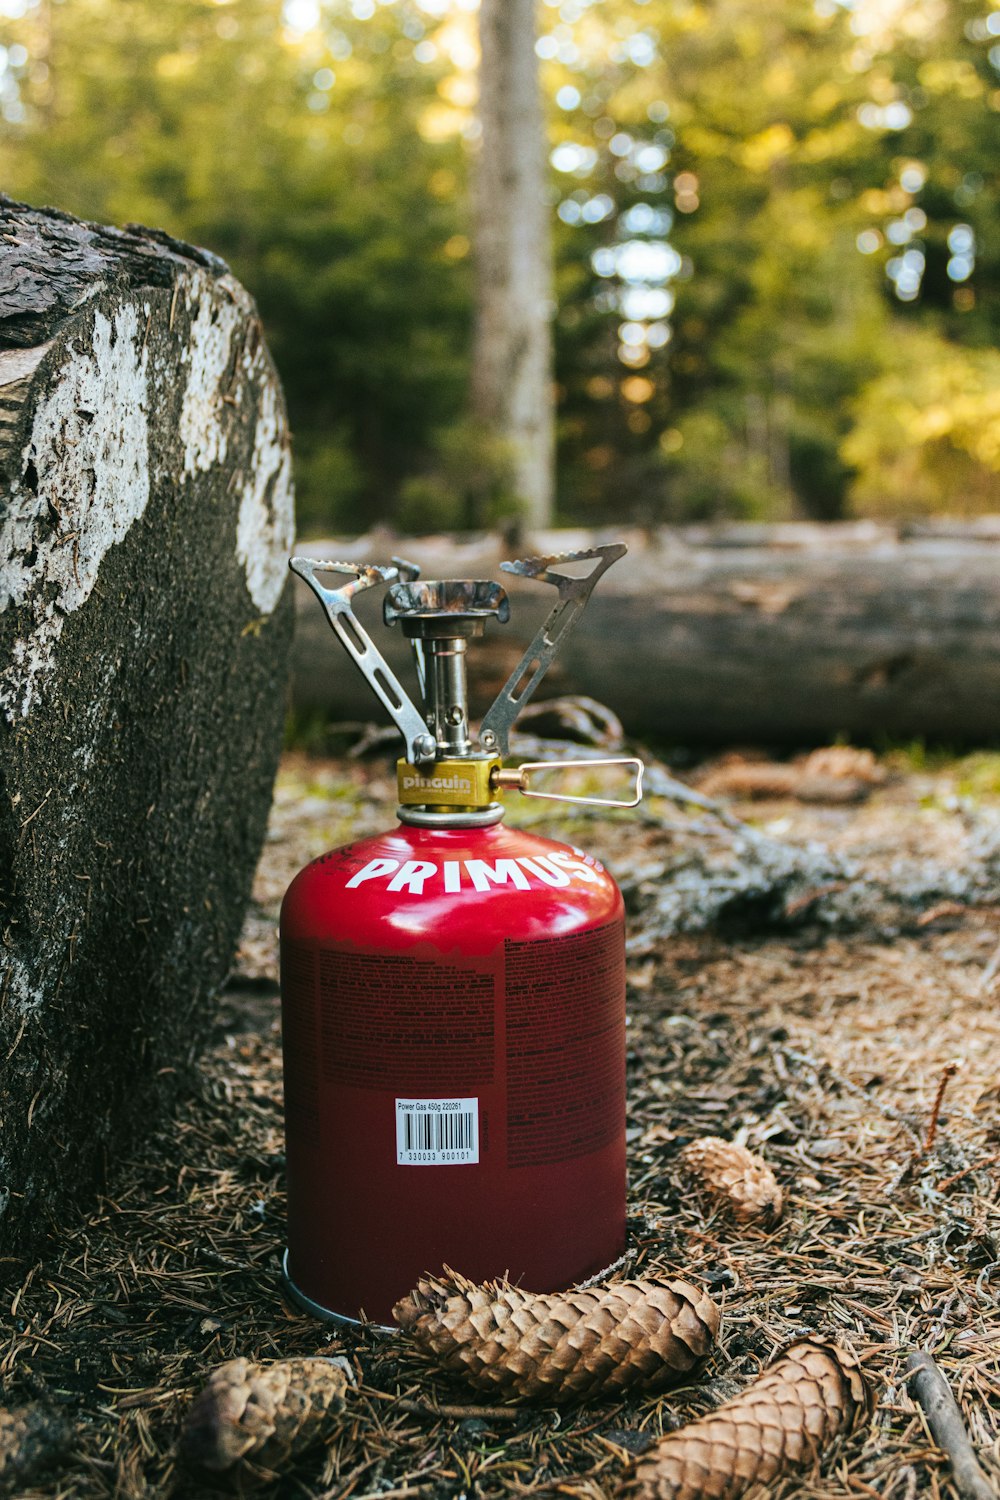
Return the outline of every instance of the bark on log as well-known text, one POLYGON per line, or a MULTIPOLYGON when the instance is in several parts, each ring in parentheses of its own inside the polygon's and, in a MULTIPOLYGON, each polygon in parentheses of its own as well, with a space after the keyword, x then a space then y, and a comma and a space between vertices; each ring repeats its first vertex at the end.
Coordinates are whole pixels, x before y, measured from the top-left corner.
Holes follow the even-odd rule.
MULTIPOLYGON (((1000 732, 1000 524, 987 522, 922 526, 911 533, 869 523, 709 528, 614 533, 629 542, 629 555, 603 579, 539 696, 582 691, 608 704, 632 732, 650 733, 684 744, 756 743, 798 745, 828 742, 837 735, 926 739, 955 745, 996 743, 1000 732)), ((294 701, 304 712, 335 711, 341 718, 378 718, 379 706, 335 642, 304 587, 297 597, 300 624, 295 656, 294 701)), ((488 538, 404 540, 375 535, 350 543, 303 543, 309 554, 378 561, 400 552, 423 565, 424 576, 499 576, 500 545, 488 538)), ((551 590, 506 577, 513 604, 511 625, 494 630, 468 654, 474 697, 484 709, 551 603, 551 590)), ((593 532, 537 532, 521 555, 569 550, 594 543, 593 532)), ((391 631, 379 633, 394 667, 406 671, 406 644, 391 631)), ((378 603, 364 596, 368 619, 377 619, 378 603)))
POLYGON ((292 610, 285 561, 292 533, 292 496, 284 402, 251 299, 216 258, 150 231, 107 229, 0 199, 0 1123, 0 1254, 26 1249, 135 1137, 182 1078, 211 1021, 211 999, 231 961, 263 832, 280 740, 292 610))

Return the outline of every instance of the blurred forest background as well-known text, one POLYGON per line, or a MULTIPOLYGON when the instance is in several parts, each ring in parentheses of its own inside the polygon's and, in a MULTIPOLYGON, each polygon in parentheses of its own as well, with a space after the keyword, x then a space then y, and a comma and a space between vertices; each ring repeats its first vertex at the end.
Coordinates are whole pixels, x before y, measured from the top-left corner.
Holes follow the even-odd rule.
MULTIPOLYGON (((977 0, 542 0, 537 48, 547 108, 554 252, 559 521, 570 523, 908 514, 1000 510, 1000 12, 977 0)), ((379 519, 410 530, 493 522, 512 506, 504 453, 467 419, 472 300, 469 181, 477 153, 475 0, 0 0, 3 191, 110 223, 143 222, 217 251, 257 298, 291 408, 302 531, 360 532, 379 519), (469 515, 468 476, 475 469, 489 512, 469 515)))

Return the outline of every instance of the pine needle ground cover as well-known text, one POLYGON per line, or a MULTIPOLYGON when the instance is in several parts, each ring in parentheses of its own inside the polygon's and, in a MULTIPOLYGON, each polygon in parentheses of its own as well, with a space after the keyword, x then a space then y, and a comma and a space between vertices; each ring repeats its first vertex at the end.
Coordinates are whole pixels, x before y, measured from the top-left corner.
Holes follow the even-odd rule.
POLYGON ((821 1465, 767 1485, 766 1494, 784 1497, 955 1496, 949 1469, 904 1386, 906 1354, 926 1347, 949 1379, 982 1464, 1000 1484, 1000 898, 961 895, 969 845, 1000 813, 1000 781, 989 758, 896 772, 858 806, 804 806, 790 799, 732 805, 774 836, 849 853, 889 887, 923 858, 954 874, 955 896, 898 909, 889 924, 766 923, 751 903, 706 930, 644 939, 643 871, 690 870, 696 841, 716 836, 654 802, 643 820, 567 822, 557 834, 587 845, 617 873, 634 908, 629 976, 630 1249, 619 1276, 681 1278, 707 1290, 724 1307, 721 1337, 702 1374, 678 1390, 560 1409, 491 1404, 436 1375, 400 1337, 332 1332, 287 1305, 278 1280, 284 1212, 278 1009, 273 981, 274 922, 282 891, 296 869, 329 846, 387 825, 393 798, 388 764, 289 759, 283 770, 240 956, 194 1091, 182 1111, 113 1172, 107 1195, 87 1219, 64 1227, 35 1266, 0 1265, 0 1392, 9 1406, 47 1399, 70 1426, 48 1472, 12 1491, 26 1500, 120 1500, 212 1494, 179 1466, 175 1450, 184 1414, 214 1366, 229 1360, 343 1355, 357 1378, 333 1440, 298 1459, 264 1495, 360 1500, 553 1495, 605 1500, 656 1438, 736 1397, 782 1347, 812 1335, 849 1344, 874 1387, 875 1415, 830 1447, 821 1465), (771 1165, 784 1193, 783 1217, 771 1227, 741 1225, 719 1200, 700 1191, 682 1153, 695 1137, 736 1135, 771 1165))

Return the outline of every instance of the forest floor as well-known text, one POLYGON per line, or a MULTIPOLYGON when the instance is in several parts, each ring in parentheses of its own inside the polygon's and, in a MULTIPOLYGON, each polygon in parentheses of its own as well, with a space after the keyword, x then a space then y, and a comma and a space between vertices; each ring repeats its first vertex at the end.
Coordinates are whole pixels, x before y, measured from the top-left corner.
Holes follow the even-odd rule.
MULTIPOLYGON (((1000 828, 1000 756, 923 763, 889 756, 857 802, 803 801, 779 777, 772 791, 730 759, 729 809, 774 839, 826 850, 910 894, 889 914, 848 920, 823 905, 841 879, 769 905, 759 892, 698 921, 696 908, 665 926, 658 895, 674 878, 694 888, 692 848, 701 840, 728 848, 726 828, 655 797, 640 815, 567 819, 525 803, 514 816, 593 850, 622 881, 629 903, 629 1254, 624 1272, 681 1276, 708 1287, 724 1306, 721 1342, 703 1375, 681 1391, 556 1411, 507 1407, 465 1415, 450 1409, 478 1399, 430 1373, 394 1338, 332 1330, 301 1314, 282 1294, 283 1146, 274 924, 282 892, 297 868, 326 849, 391 824, 393 798, 389 760, 285 758, 244 937, 194 1096, 115 1173, 107 1196, 7 1294, 0 1331, 0 1377, 8 1401, 48 1398, 73 1417, 74 1439, 60 1462, 18 1496, 70 1500, 208 1495, 174 1458, 181 1415, 213 1366, 238 1354, 265 1360, 312 1353, 347 1355, 359 1379, 339 1432, 262 1492, 269 1496, 363 1500, 503 1499, 546 1494, 598 1500, 611 1495, 634 1453, 743 1388, 780 1347, 805 1329, 836 1336, 857 1351, 878 1397, 871 1424, 834 1444, 817 1467, 770 1486, 776 1497, 955 1496, 947 1460, 934 1445, 901 1377, 906 1353, 926 1347, 948 1377, 983 1465, 1000 1487, 1000 893, 982 859, 982 832, 1000 828), (786 1191, 785 1215, 773 1229, 740 1228, 694 1190, 678 1152, 694 1135, 733 1134, 766 1157, 786 1191), (935 879, 913 883, 920 862, 937 862, 935 879), (978 858, 979 884, 965 879, 978 858)), ((718 764, 684 773, 724 792, 718 764)))

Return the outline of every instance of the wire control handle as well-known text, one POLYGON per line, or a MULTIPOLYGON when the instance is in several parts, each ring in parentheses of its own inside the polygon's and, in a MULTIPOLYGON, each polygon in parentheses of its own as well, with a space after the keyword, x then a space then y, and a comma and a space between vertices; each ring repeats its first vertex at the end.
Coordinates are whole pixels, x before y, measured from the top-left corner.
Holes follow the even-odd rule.
POLYGON ((578 760, 543 762, 525 762, 515 769, 495 769, 491 777, 491 784, 496 791, 516 790, 529 797, 595 806, 631 808, 639 805, 642 799, 642 783, 645 766, 640 759, 633 757, 578 760), (616 798, 536 790, 532 785, 532 777, 540 773, 562 770, 600 770, 608 768, 626 769, 634 775, 634 792, 627 798, 616 798))

